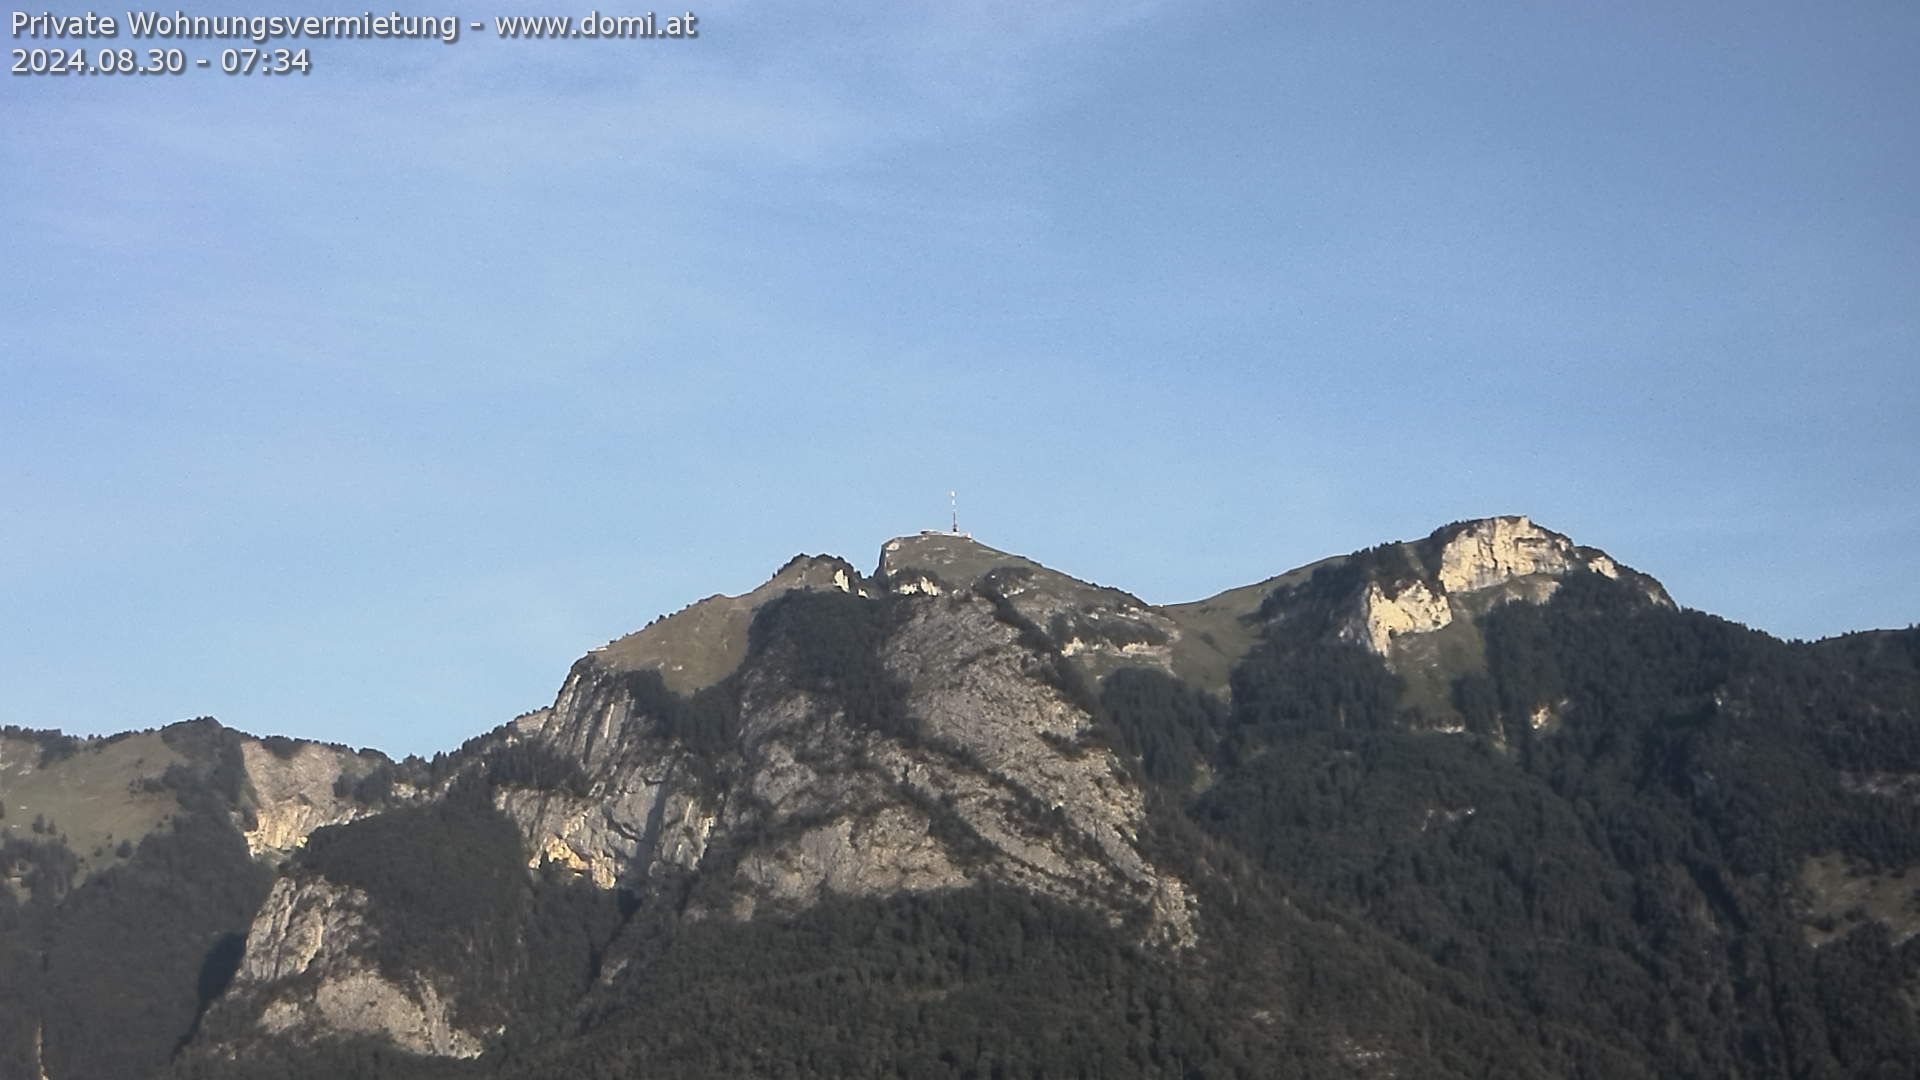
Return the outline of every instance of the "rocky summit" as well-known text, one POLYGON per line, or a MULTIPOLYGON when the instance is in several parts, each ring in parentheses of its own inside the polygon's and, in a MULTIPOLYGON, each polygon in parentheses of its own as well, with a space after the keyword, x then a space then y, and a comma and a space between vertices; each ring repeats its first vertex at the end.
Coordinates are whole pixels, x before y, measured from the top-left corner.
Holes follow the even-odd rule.
POLYGON ((1157 606, 951 532, 887 540, 871 574, 836 556, 797 556, 751 593, 702 599, 578 659, 552 702, 429 760, 231 731, 208 719, 98 740, 9 727, 0 739, 0 1077, 1073 1076, 1912 1076, 1920 1045, 1920 752, 1920 634, 1910 628, 1793 644, 1678 605, 1656 579, 1522 517, 1494 517, 1318 562, 1193 603, 1157 606))

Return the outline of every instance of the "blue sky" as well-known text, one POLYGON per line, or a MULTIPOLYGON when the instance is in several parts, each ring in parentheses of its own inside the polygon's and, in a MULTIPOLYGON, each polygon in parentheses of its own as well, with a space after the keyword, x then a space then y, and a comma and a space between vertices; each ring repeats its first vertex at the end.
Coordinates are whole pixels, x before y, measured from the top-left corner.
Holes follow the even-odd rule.
MULTIPOLYGON (((575 656, 703 595, 749 589, 795 552, 836 552, 868 567, 886 537, 944 523, 950 487, 980 539, 1161 603, 1197 598, 1320 557, 1488 513, 1524 513, 1662 578, 1682 603, 1800 638, 1920 621, 1920 124, 1920 9, 1911 4, 1159 3, 875 5, 863 16, 796 2, 703 4, 698 40, 685 42, 315 42, 304 80, 8 78, 0 101, 0 722, 99 733, 208 713, 241 727, 429 754, 547 701, 575 656)), ((483 18, 563 8, 411 8, 483 18)))

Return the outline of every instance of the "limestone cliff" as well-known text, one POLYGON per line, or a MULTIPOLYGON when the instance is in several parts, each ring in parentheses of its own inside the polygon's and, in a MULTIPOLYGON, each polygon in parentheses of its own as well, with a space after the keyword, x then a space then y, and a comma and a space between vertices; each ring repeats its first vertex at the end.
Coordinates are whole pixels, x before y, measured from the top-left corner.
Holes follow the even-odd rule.
MULTIPOLYGON (((1047 659, 974 583, 947 583, 939 594, 915 587, 904 596, 867 602, 904 605, 897 625, 880 646, 881 663, 903 685, 912 732, 878 732, 849 718, 844 702, 792 686, 778 649, 746 658, 738 671, 739 734, 725 754, 726 784, 713 786, 710 766, 659 733, 660 715, 634 694, 599 653, 577 664, 552 708, 521 719, 504 738, 536 741, 582 764, 591 786, 584 794, 512 790, 495 799, 525 829, 530 863, 557 862, 607 887, 639 888, 665 870, 724 875, 734 884, 730 913, 745 917, 766 904, 787 908, 826 894, 851 895, 946 887, 988 876, 1092 903, 1115 914, 1158 905, 1163 934, 1177 940, 1191 933, 1183 888, 1149 867, 1136 848, 1143 801, 1109 751, 1079 747, 1094 718, 1036 675, 1047 659), (706 857, 717 844, 728 852, 720 863, 706 857)), ((883 564, 884 580, 926 581, 883 564)))
POLYGON ((1441 546, 1436 577, 1447 593, 1465 593, 1498 586, 1513 580, 1536 575, 1559 576, 1584 567, 1611 577, 1618 577, 1617 565, 1603 553, 1577 550, 1566 537, 1543 530, 1524 517, 1499 517, 1472 522, 1461 527, 1441 546))
POLYGON ((1184 886, 1151 866, 1137 848, 1143 817, 1143 796, 1109 751, 1081 745, 1094 719, 1058 689, 1035 676, 1036 654, 983 596, 952 594, 910 606, 883 649, 883 663, 906 689, 905 708, 914 728, 907 736, 874 732, 852 723, 842 707, 780 686, 776 666, 752 674, 746 693, 753 706, 744 718, 743 751, 749 765, 740 795, 731 801, 720 825, 784 838, 754 850, 741 864, 744 915, 758 902, 795 903, 826 892, 853 895, 950 886, 981 878, 1003 880, 1093 906, 1117 918, 1136 910, 1154 911, 1156 936, 1187 941, 1193 932, 1184 886))
POLYGON ((1288 582, 1268 595, 1263 614, 1267 620, 1312 619, 1322 610, 1332 615, 1326 628, 1334 639, 1361 645, 1398 668, 1404 663, 1403 649, 1419 637, 1445 631, 1505 602, 1545 603, 1567 575, 1588 571, 1631 584, 1650 603, 1671 608, 1673 603, 1657 580, 1621 565, 1598 549, 1575 545, 1568 537, 1540 527, 1523 515, 1472 520, 1441 528, 1422 541, 1386 545, 1348 558, 1309 579, 1288 582))
POLYGON ((1429 633, 1445 628, 1453 621, 1452 609, 1444 592, 1435 592, 1423 582, 1415 581, 1401 588, 1396 595, 1388 596, 1378 582, 1368 582, 1349 613, 1336 630, 1338 640, 1364 645, 1378 655, 1389 655, 1394 638, 1405 635, 1429 633))
POLYGON ((310 834, 319 827, 347 822, 368 812, 368 808, 337 792, 339 779, 361 775, 373 766, 368 757, 341 748, 302 742, 275 753, 258 740, 246 738, 239 743, 250 798, 247 804, 252 819, 243 830, 250 854, 256 857, 282 857, 303 845, 310 834))
MULTIPOLYGON (((303 1042, 343 1036, 374 1036, 415 1054, 469 1058, 483 1051, 489 1033, 464 1030, 453 1021, 450 1003, 424 972, 399 982, 380 973, 370 956, 374 942, 366 894, 310 875, 279 879, 255 920, 241 965, 210 1020, 215 1026, 248 1022, 256 1034, 303 1042)), ((243 1040, 225 1045, 229 1053, 244 1044, 243 1040)))
POLYGON ((955 589, 996 602, 1003 611, 1016 615, 1095 680, 1121 666, 1151 666, 1171 671, 1174 646, 1182 631, 1176 619, 1125 591, 1086 583, 1019 556, 999 551, 966 536, 947 533, 923 533, 891 540, 883 547, 877 580, 894 594, 936 594, 955 589))

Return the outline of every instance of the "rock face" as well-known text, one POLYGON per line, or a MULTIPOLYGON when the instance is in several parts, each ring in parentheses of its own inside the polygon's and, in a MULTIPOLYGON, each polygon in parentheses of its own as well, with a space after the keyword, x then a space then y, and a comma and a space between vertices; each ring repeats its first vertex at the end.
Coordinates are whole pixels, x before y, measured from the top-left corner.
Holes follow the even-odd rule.
POLYGON ((1560 576, 1583 567, 1613 578, 1619 577, 1616 563, 1600 552, 1581 552, 1564 536, 1548 532, 1524 517, 1496 517, 1467 524, 1441 547, 1437 577, 1442 588, 1449 593, 1471 592, 1502 585, 1515 579, 1536 575, 1560 576))
POLYGON ((937 532, 893 539, 883 547, 877 580, 894 595, 936 595, 956 589, 993 600, 1027 623, 1095 680, 1122 666, 1150 666, 1172 671, 1174 646, 1182 631, 1177 619, 1123 591, 1085 583, 1021 557, 1002 552, 963 536, 937 532))
POLYGON ((335 748, 303 742, 285 754, 274 753, 257 741, 248 738, 241 743, 242 760, 253 797, 253 824, 243 831, 250 853, 257 858, 267 856, 282 857, 303 845, 310 834, 322 826, 343 823, 366 813, 366 808, 336 793, 336 782, 344 775, 354 775, 366 768, 352 753, 335 748))
POLYGON ((778 836, 797 822, 820 822, 753 854, 741 867, 749 899, 737 913, 746 914, 757 901, 789 904, 825 893, 860 895, 951 886, 987 877, 1095 906, 1117 918, 1134 910, 1155 910, 1155 934, 1173 942, 1191 939, 1192 925, 1184 885, 1152 868, 1137 848, 1144 798, 1109 751, 1081 747, 1093 717, 1033 674, 1034 655, 983 597, 955 596, 912 607, 884 648, 883 663, 906 688, 905 706, 918 731, 909 738, 882 736, 850 723, 845 713, 805 695, 750 684, 745 739, 751 777, 721 823, 729 829, 755 828, 778 836))
POLYGON ((552 707, 523 717, 507 730, 503 741, 535 743, 578 765, 590 784, 581 792, 506 788, 495 792, 496 804, 523 830, 531 867, 551 862, 585 875, 601 888, 637 889, 663 868, 697 866, 714 824, 718 803, 699 790, 687 750, 654 733, 655 718, 642 712, 617 675, 590 657, 575 666, 552 707))
MULTIPOLYGON (((1421 543, 1396 545, 1399 565, 1412 569, 1389 573, 1389 581, 1368 580, 1337 620, 1335 635, 1339 640, 1360 644, 1393 663, 1396 643, 1409 637, 1434 633, 1508 601, 1543 603, 1550 599, 1565 575, 1587 571, 1634 584, 1651 603, 1672 607, 1672 601, 1656 580, 1621 566, 1603 552, 1575 545, 1569 538, 1539 527, 1523 516, 1482 519, 1442 528, 1421 543)), ((1383 557, 1380 562, 1391 569, 1393 557, 1383 557)))
POLYGON ((1424 582, 1415 581, 1390 598, 1377 582, 1369 581, 1348 618, 1339 626, 1336 635, 1340 640, 1363 645, 1378 655, 1388 656, 1394 638, 1404 635, 1429 633, 1445 628, 1453 621, 1453 613, 1445 594, 1433 592, 1424 582))
POLYGON ((658 735, 659 719, 596 654, 576 666, 552 708, 519 720, 506 738, 536 742, 583 765, 591 785, 585 795, 511 790, 497 802, 525 831, 531 860, 573 868, 603 887, 639 888, 666 871, 725 875, 733 884, 729 915, 744 917, 766 907, 792 909, 826 895, 854 896, 942 888, 990 877, 1093 904, 1117 917, 1138 908, 1159 910, 1155 933, 1175 941, 1191 936, 1191 919, 1183 885, 1157 873, 1136 849, 1143 799, 1109 751, 1079 747, 1094 718, 1035 673, 1050 660, 1005 619, 997 598, 950 580, 935 594, 919 584, 940 577, 940 566, 902 573, 883 562, 883 580, 911 583, 905 597, 866 600, 900 607, 899 621, 879 647, 879 661, 904 690, 902 708, 912 730, 878 731, 852 718, 843 702, 793 686, 778 650, 750 658, 738 672, 739 728, 728 784, 716 790, 683 746, 658 735), (707 858, 716 845, 728 849, 722 862, 707 858))
POLYGON ((278 880, 250 931, 246 951, 233 983, 217 1008, 228 1011, 253 1011, 253 1026, 262 1034, 299 1041, 357 1035, 380 1037, 409 1052, 432 1056, 473 1057, 486 1046, 484 1034, 463 1030, 453 1022, 449 1003, 426 976, 414 976, 405 986, 382 975, 368 956, 373 943, 366 894, 311 877, 278 880))

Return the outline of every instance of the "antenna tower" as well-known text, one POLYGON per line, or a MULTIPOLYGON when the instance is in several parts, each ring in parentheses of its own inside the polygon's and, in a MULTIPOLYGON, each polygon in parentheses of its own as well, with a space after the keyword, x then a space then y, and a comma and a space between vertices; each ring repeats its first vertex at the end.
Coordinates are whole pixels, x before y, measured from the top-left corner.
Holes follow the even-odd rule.
POLYGON ((950 490, 951 528, 952 533, 958 535, 960 532, 957 513, 957 492, 950 490))

